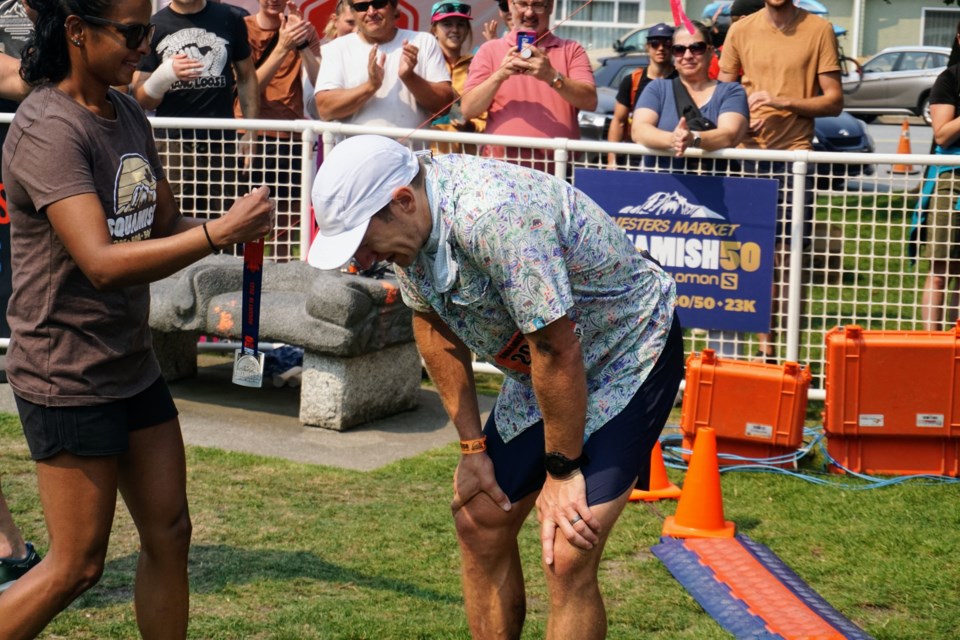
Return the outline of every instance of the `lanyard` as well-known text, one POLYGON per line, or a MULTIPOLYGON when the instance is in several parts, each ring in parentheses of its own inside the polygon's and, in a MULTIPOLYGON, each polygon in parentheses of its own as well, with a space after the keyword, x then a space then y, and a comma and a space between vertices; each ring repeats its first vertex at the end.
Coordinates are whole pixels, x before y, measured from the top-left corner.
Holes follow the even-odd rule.
POLYGON ((243 289, 241 293, 242 311, 242 326, 241 347, 236 350, 233 377, 233 381, 236 385, 251 387, 262 387, 264 355, 258 348, 261 293, 264 241, 260 240, 244 243, 243 289))

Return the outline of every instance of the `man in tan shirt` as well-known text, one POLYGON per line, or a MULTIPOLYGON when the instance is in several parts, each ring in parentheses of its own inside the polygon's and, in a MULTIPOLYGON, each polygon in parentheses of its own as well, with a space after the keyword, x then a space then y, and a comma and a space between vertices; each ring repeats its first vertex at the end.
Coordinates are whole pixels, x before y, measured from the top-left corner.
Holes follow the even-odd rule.
MULTIPOLYGON (((764 7, 732 24, 725 41, 721 58, 719 80, 724 82, 741 81, 747 93, 751 119, 749 131, 741 147, 754 149, 811 150, 815 117, 836 116, 843 110, 843 99, 837 43, 831 26, 827 21, 796 6, 792 0, 764 0, 764 7)), ((776 178, 780 182, 777 233, 778 247, 789 242, 791 231, 788 221, 793 190, 787 182, 788 168, 784 162, 745 162, 745 173, 776 178)), ((760 357, 775 362, 777 358, 772 334, 760 334, 760 357)), ((773 314, 776 319, 779 306, 778 286, 785 274, 777 251, 775 258, 773 314)), ((811 202, 804 211, 804 219, 807 224, 812 216, 811 202)), ((812 193, 812 180, 808 176, 807 193, 812 193)))

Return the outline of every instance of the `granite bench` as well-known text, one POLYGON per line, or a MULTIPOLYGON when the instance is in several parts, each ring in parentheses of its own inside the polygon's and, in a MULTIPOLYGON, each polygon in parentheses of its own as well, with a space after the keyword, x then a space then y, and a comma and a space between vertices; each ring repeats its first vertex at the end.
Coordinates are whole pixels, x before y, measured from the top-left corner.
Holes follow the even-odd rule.
MULTIPOLYGON (((416 407, 421 376, 421 362, 413 338, 411 311, 402 303, 396 281, 318 270, 302 262, 267 263, 263 267, 259 341, 284 343, 304 348, 304 355, 299 414, 301 423, 340 431, 416 407)), ((211 256, 151 286, 151 326, 155 348, 166 381, 175 381, 197 375, 197 341, 203 335, 239 340, 241 332, 242 259, 232 256, 211 256)))

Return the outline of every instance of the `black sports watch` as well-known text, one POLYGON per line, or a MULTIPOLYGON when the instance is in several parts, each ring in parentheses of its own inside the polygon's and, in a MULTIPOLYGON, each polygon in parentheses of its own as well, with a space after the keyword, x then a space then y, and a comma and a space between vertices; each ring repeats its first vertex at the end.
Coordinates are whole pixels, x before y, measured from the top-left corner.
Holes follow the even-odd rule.
POLYGON ((578 469, 589 462, 585 454, 581 454, 578 458, 571 460, 563 454, 559 452, 547 452, 545 455, 545 469, 554 479, 562 479, 568 476, 578 469))

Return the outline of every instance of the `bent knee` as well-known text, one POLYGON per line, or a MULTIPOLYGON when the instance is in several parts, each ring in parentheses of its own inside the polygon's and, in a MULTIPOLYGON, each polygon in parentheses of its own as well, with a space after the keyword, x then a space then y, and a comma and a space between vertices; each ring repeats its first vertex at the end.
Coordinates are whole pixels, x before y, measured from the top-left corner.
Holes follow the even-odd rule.
POLYGON ((475 549, 491 548, 498 545, 498 543, 515 539, 516 535, 514 523, 509 512, 505 512, 490 501, 490 505, 476 504, 469 503, 457 511, 454 515, 456 533, 461 545, 475 549))
POLYGON ((104 573, 104 560, 102 556, 98 558, 72 559, 67 562, 57 562, 55 556, 49 558, 51 562, 50 569, 50 583, 54 592, 58 594, 65 603, 69 603, 83 593, 97 584, 104 573))
POLYGON ((548 571, 549 579, 561 582, 568 585, 573 586, 595 582, 599 565, 600 551, 597 547, 589 550, 579 548, 569 543, 565 539, 559 540, 563 535, 558 532, 558 537, 554 546, 554 561, 548 571))
POLYGON ((92 562, 85 564, 79 574, 75 576, 75 586, 78 594, 91 588, 97 584, 102 577, 104 570, 104 562, 102 560, 98 562, 92 562))

